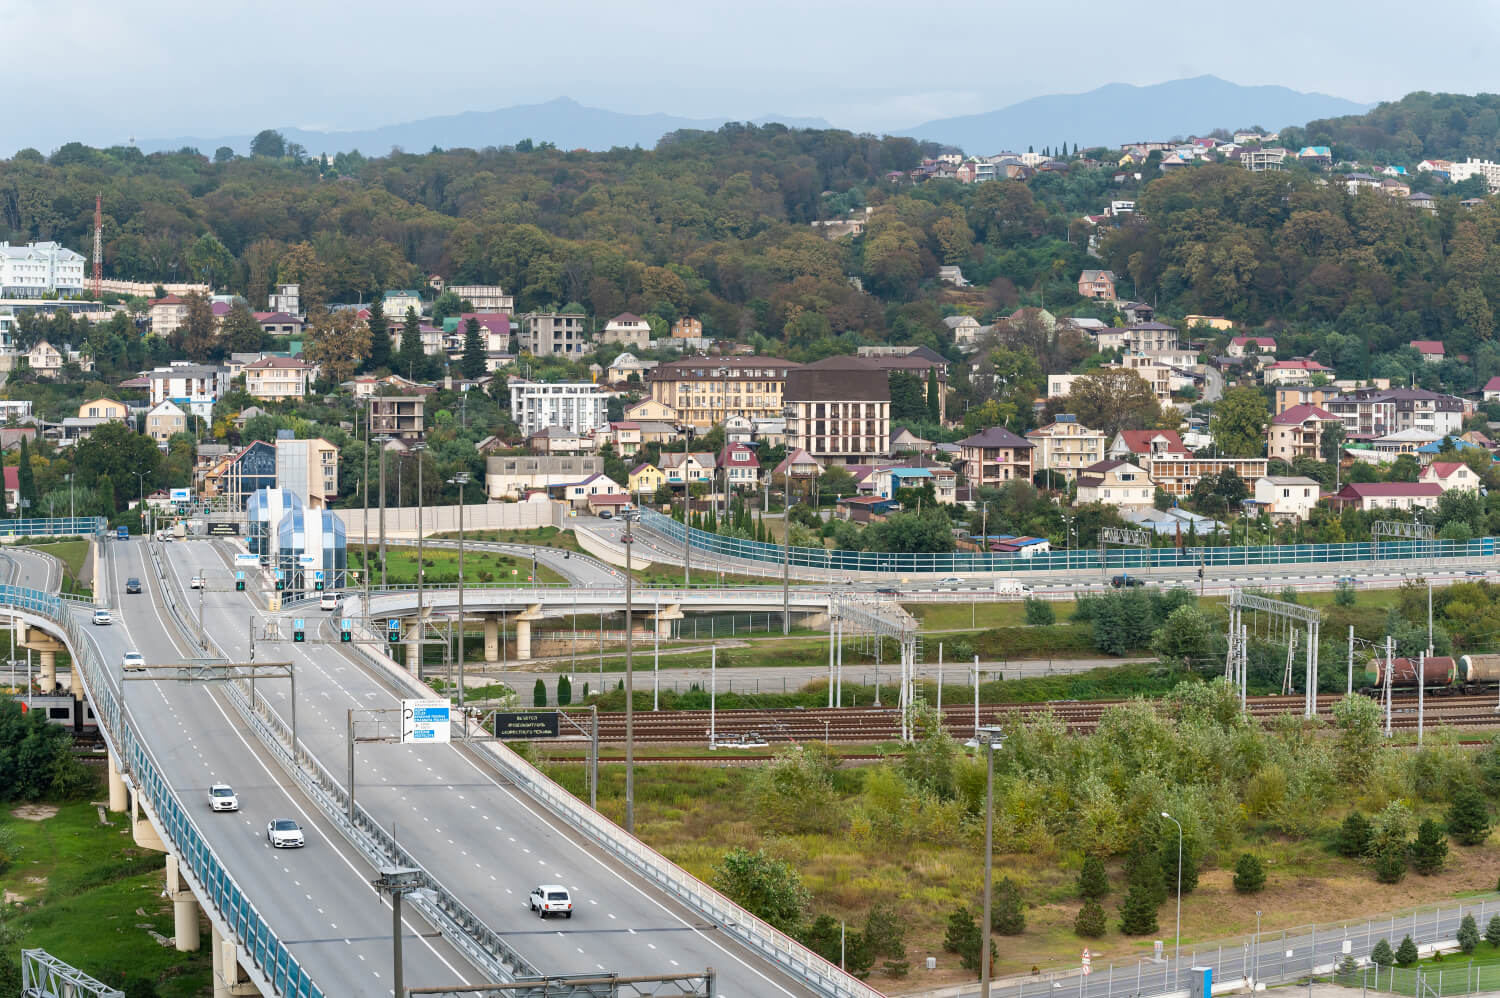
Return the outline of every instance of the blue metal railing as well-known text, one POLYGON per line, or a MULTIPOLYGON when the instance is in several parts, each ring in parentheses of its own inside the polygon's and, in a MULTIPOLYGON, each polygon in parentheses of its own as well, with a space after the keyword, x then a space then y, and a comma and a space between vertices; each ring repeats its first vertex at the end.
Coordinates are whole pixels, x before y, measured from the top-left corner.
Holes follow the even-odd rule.
POLYGON ((0 519, 0 536, 93 536, 104 532, 107 528, 107 519, 100 517, 61 517, 49 518, 0 519))
MULTIPOLYGON (((1494 557, 1496 538, 1485 537, 1468 541, 1426 540, 1223 547, 1078 549, 1044 552, 1029 556, 972 552, 904 554, 791 547, 789 559, 792 566, 834 571, 904 573, 947 573, 980 572, 1029 573, 1086 570, 1168 568, 1195 569, 1201 567, 1314 565, 1391 560, 1402 561, 1494 557)), ((788 553, 781 545, 719 535, 692 528, 691 543, 694 552, 781 565, 788 553)), ((642 510, 642 527, 682 544, 684 524, 653 510, 642 510)))
POLYGON ((219 912, 232 934, 276 991, 285 998, 323 998, 323 993, 275 934, 213 852, 150 755, 144 742, 135 736, 96 649, 74 619, 65 602, 56 595, 24 587, 0 586, 0 607, 35 613, 55 623, 67 638, 75 665, 81 669, 86 689, 110 746, 126 760, 138 789, 161 823, 160 829, 184 869, 200 884, 206 898, 219 912))

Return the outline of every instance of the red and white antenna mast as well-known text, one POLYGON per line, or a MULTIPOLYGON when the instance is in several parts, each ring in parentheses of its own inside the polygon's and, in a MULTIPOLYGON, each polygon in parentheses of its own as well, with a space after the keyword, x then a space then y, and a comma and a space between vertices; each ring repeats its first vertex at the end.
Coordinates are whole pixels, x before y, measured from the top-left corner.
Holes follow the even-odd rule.
POLYGON ((96 195, 96 207, 94 219, 93 260, 93 295, 96 300, 102 296, 102 192, 96 195))

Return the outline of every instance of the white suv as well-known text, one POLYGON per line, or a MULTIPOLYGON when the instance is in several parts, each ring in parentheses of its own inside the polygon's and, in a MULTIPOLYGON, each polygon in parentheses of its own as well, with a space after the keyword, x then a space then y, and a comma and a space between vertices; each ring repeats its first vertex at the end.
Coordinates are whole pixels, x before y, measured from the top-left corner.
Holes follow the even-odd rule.
POLYGON ((209 788, 208 796, 212 811, 238 811, 239 807, 237 797, 232 787, 222 784, 215 784, 209 788))
POLYGON ((190 578, 190 589, 204 589, 204 581, 203 576, 196 574, 190 578))
POLYGON ((567 889, 560 885, 541 885, 534 889, 529 896, 529 906, 532 911, 539 912, 541 918, 545 919, 551 914, 561 914, 566 918, 571 919, 572 911, 571 897, 567 889))

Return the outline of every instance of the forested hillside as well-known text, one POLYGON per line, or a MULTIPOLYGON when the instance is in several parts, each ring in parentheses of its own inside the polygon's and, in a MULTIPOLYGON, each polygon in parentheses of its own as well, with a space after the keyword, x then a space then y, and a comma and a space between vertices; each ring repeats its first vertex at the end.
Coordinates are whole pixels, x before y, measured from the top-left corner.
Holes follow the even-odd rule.
POLYGON ((1414 92, 1397 101, 1383 103, 1365 114, 1310 121, 1305 128, 1283 130, 1282 141, 1288 145, 1330 145, 1335 160, 1358 160, 1377 163, 1397 163, 1410 167, 1424 159, 1500 159, 1500 94, 1467 95, 1446 93, 1414 92))

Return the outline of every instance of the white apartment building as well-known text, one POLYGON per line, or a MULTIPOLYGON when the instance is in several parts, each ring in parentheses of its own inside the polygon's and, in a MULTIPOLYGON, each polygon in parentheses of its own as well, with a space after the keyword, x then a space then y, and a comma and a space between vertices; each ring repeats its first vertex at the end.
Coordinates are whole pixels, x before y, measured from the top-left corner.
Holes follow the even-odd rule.
POLYGON ((528 437, 549 426, 563 427, 579 434, 590 434, 596 429, 607 424, 607 394, 592 383, 582 382, 548 383, 512 379, 509 384, 513 419, 524 435, 528 437))
POLYGON ((1032 453, 1033 471, 1048 470, 1055 471, 1071 482, 1084 469, 1104 460, 1106 439, 1102 431, 1092 429, 1078 422, 1075 416, 1070 414, 1059 414, 1053 424, 1026 432, 1025 437, 1035 445, 1032 453))
POLYGON ((13 246, 7 242, 0 242, 0 297, 29 298, 46 298, 83 292, 85 257, 55 242, 44 242, 13 246))
POLYGON ((511 313, 514 308, 514 297, 504 293, 501 286, 469 285, 447 285, 444 290, 453 292, 462 300, 471 303, 475 312, 484 313, 496 312, 511 313))
POLYGON ((1254 486, 1254 503, 1269 514, 1274 521, 1304 521, 1321 498, 1321 487, 1317 481, 1303 476, 1266 476, 1256 479, 1254 486))
POLYGON ((1477 175, 1483 177, 1490 193, 1500 192, 1500 163, 1469 158, 1461 162, 1452 162, 1448 170, 1450 182, 1458 183, 1477 175))
POLYGON ((153 407, 165 400, 171 400, 191 414, 207 420, 212 418, 212 406, 228 391, 230 379, 227 368, 187 363, 175 363, 170 366, 153 370, 144 375, 149 385, 150 402, 153 407))

